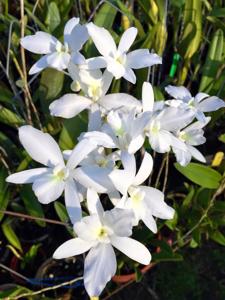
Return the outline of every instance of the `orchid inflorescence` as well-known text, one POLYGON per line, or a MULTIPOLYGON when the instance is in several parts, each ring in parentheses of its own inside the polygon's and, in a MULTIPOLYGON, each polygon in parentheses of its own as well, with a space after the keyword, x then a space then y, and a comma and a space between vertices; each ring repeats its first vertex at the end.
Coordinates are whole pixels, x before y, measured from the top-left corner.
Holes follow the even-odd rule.
POLYGON ((74 149, 62 152, 54 139, 48 134, 27 125, 19 128, 19 139, 29 155, 37 162, 45 166, 9 175, 6 181, 19 184, 32 183, 32 188, 39 201, 43 204, 47 204, 57 199, 64 193, 66 208, 74 229, 75 237, 62 244, 52 256, 56 259, 66 258, 89 251, 84 261, 84 284, 89 296, 99 296, 108 281, 114 276, 117 266, 114 247, 141 264, 149 265, 151 258, 149 250, 141 243, 131 238, 133 226, 137 226, 141 220, 154 234, 158 231, 154 217, 164 219, 173 219, 174 209, 165 203, 163 193, 159 190, 144 184, 152 171, 153 159, 143 146, 147 137, 152 150, 159 153, 167 153, 172 150, 179 164, 186 166, 193 158, 205 163, 205 158, 195 147, 206 142, 203 129, 211 119, 203 113, 214 111, 225 106, 223 101, 217 97, 211 97, 204 93, 198 93, 194 98, 185 87, 166 86, 166 91, 173 99, 154 102, 153 88, 148 81, 143 84, 141 101, 126 93, 107 94, 113 79, 123 78, 135 85, 136 79, 133 69, 140 69, 163 63, 157 54, 150 53, 148 49, 129 50, 137 35, 137 28, 131 27, 124 32, 117 47, 112 36, 107 30, 92 23, 80 26, 78 18, 73 18, 65 24, 63 44, 50 34, 40 31, 21 40, 22 46, 31 52, 44 55, 30 68, 30 75, 39 72, 49 67, 62 71, 67 69, 72 80, 71 87, 72 92, 52 102, 50 106, 51 115, 64 118, 71 118, 88 109, 88 131, 81 134, 74 149), (101 56, 87 59, 80 52, 83 46, 90 37, 101 56), (107 194, 109 202, 115 207, 105 212, 99 194, 107 194), (142 163, 137 171, 135 154, 142 148, 142 163), (82 207, 90 213, 82 218, 82 207), (105 69, 103 73, 100 69, 105 69))

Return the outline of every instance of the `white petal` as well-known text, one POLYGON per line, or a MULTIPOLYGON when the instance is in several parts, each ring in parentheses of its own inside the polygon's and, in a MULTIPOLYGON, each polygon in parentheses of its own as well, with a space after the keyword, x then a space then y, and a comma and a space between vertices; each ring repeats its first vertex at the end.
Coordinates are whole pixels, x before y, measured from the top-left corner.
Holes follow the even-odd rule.
POLYGON ((113 209, 105 212, 103 217, 104 223, 107 226, 112 229, 116 236, 126 237, 131 235, 132 233, 132 226, 134 215, 133 211, 128 209, 125 209, 115 208, 113 209))
POLYGON ((97 57, 91 58, 86 60, 87 65, 87 69, 91 70, 105 68, 107 65, 107 60, 102 56, 97 57))
POLYGON ((45 32, 39 31, 34 34, 35 35, 30 35, 25 37, 20 40, 21 45, 26 49, 34 53, 41 54, 47 54, 55 51, 56 45, 57 44, 61 44, 56 38, 45 32))
POLYGON ((51 54, 49 54, 46 58, 47 62, 49 67, 51 67, 61 71, 62 70, 67 68, 71 57, 69 53, 61 52, 55 52, 51 54))
POLYGON ((200 93, 197 94, 194 99, 195 99, 195 101, 199 103, 200 102, 205 98, 209 97, 209 95, 205 93, 200 92, 200 93))
POLYGON ((153 216, 158 217, 162 219, 172 219, 174 215, 174 209, 166 204, 164 200, 164 194, 160 191, 154 188, 149 187, 145 186, 140 186, 140 189, 145 192, 145 196, 144 200, 146 204, 152 213, 153 216))
POLYGON ((165 88, 165 89, 167 93, 176 99, 186 101, 184 102, 188 102, 192 97, 192 96, 187 88, 186 88, 182 86, 174 86, 170 85, 165 88))
MULTIPOLYGON (((86 61, 84 56, 79 52, 77 51, 75 51, 71 53, 71 61, 75 64, 81 65, 82 67, 83 63, 84 65, 86 61)), ((69 64, 68 62, 67 69, 69 64)))
POLYGON ((225 102, 221 99, 215 96, 212 96, 203 101, 199 103, 198 108, 200 110, 203 112, 210 112, 215 111, 223 107, 225 107, 225 102))
POLYGON ((68 21, 67 22, 65 25, 64 30, 64 39, 67 38, 68 38, 68 37, 72 32, 72 31, 77 24, 79 24, 80 19, 78 18, 72 17, 74 18, 72 18, 68 21))
POLYGON ((39 177, 47 172, 48 172, 48 168, 37 168, 35 169, 27 170, 16 173, 13 174, 8 176, 6 179, 7 182, 15 183, 17 184, 32 183, 39 177))
POLYGON ((83 135, 83 139, 84 138, 90 139, 98 144, 98 146, 102 146, 106 148, 115 148, 116 146, 112 138, 107 134, 103 132, 97 131, 90 131, 92 132, 87 132, 83 135))
POLYGON ((90 297, 98 297, 101 293, 105 287, 108 281, 115 275, 117 266, 115 252, 110 244, 100 244, 93 248, 92 248, 85 259, 84 268, 84 285, 86 290, 90 297))
POLYGON ((157 133, 158 134, 150 134, 149 137, 149 141, 151 148, 157 152, 162 153, 168 152, 170 151, 171 139, 171 134, 168 132, 164 130, 162 130, 157 133))
POLYGON ((101 110, 100 112, 99 108, 97 104, 96 106, 92 104, 89 111, 88 120, 88 131, 97 131, 101 130, 102 125, 101 110))
POLYGON ((92 189, 88 189, 87 192, 87 203, 88 209, 90 214, 94 214, 103 215, 104 211, 104 210, 100 201, 98 194, 92 189))
POLYGON ((133 139, 132 140, 129 145, 128 148, 128 153, 133 154, 134 154, 143 146, 145 139, 144 133, 143 135, 140 135, 136 137, 133 139))
POLYGON ((65 188, 65 200, 66 208, 72 224, 81 220, 82 214, 80 202, 83 199, 80 199, 80 196, 77 190, 76 184, 72 178, 71 178, 67 180, 66 179, 65 188))
POLYGON ((58 164, 63 165, 64 165, 63 157, 58 145, 54 139, 47 133, 43 133, 43 132, 32 127, 32 126, 27 125, 19 128, 19 138, 23 146, 30 156, 36 161, 48 166, 54 166, 58 164))
POLYGON ((160 64, 162 63, 162 59, 156 54, 151 54, 148 49, 137 49, 139 50, 135 50, 127 54, 127 60, 126 65, 133 69, 138 69, 142 68, 149 67, 156 64, 160 64))
POLYGON ((130 154, 126 151, 122 151, 121 154, 121 160, 124 168, 126 172, 130 173, 130 177, 131 175, 134 179, 136 172, 136 163, 135 156, 132 154, 130 154))
POLYGON ((134 179, 133 183, 131 184, 135 185, 139 185, 143 183, 149 176, 152 170, 153 166, 153 161, 152 157, 149 153, 145 152, 144 157, 142 161, 141 165, 137 174, 134 179))
POLYGON ((126 68, 125 71, 124 75, 123 73, 123 78, 125 78, 125 79, 133 84, 137 83, 136 82, 136 76, 132 69, 130 68, 126 68))
POLYGON ((130 187, 134 178, 132 174, 126 171, 122 170, 114 169, 110 174, 109 176, 115 187, 122 195, 124 195, 126 194, 129 187, 129 185, 130 187))
POLYGON ((144 82, 142 88, 142 99, 143 111, 153 111, 154 99, 154 95, 152 85, 148 82, 144 82))
POLYGON ((77 168, 74 172, 73 175, 76 180, 81 184, 87 188, 93 189, 94 190, 99 193, 107 193, 112 191, 115 189, 112 182, 109 177, 111 170, 106 168, 102 168, 95 166, 82 166, 81 168, 77 168))
POLYGON ((116 51, 116 45, 111 35, 107 30, 102 27, 97 26, 91 22, 87 26, 88 31, 95 45, 99 52, 100 53, 104 56, 108 56, 113 55, 116 51))
POLYGON ((139 107, 140 109, 141 103, 137 99, 130 95, 123 93, 113 93, 115 94, 110 94, 106 95, 99 100, 99 104, 109 111, 114 110, 121 108, 124 108, 128 110, 126 111, 130 111, 132 109, 137 108, 139 107))
POLYGON ((53 201, 59 198, 63 192, 65 186, 65 182, 61 180, 54 178, 52 174, 46 174, 48 175, 44 175, 33 182, 32 188, 39 202, 43 204, 48 204, 53 201))
POLYGON ((83 240, 79 238, 75 238, 71 239, 62 244, 61 246, 57 248, 53 255, 53 258, 57 259, 61 259, 70 257, 81 254, 87 251, 92 247, 92 243, 83 240))
POLYGON ((151 255, 149 251, 144 245, 137 241, 128 237, 124 237, 112 236, 111 238, 111 242, 113 246, 119 250, 132 259, 142 264, 147 265, 150 263, 151 259, 151 255))
POLYGON ((137 33, 138 33, 137 28, 133 27, 130 27, 123 33, 118 46, 118 50, 122 53, 127 52, 133 43, 136 37, 137 33))
POLYGON ((75 232, 77 235, 77 236, 86 241, 91 241, 89 242, 95 243, 97 242, 96 237, 96 232, 102 225, 100 221, 99 216, 96 214, 92 214, 94 215, 87 216, 82 218, 81 221, 75 223, 73 227, 75 232))
POLYGON ((141 219, 144 223, 153 233, 157 233, 157 227, 155 219, 153 218, 151 210, 147 208, 146 207, 141 216, 141 219))
POLYGON ((102 95, 105 95, 107 92, 111 84, 113 77, 111 73, 106 70, 105 70, 102 77, 102 95))
POLYGON ((71 169, 75 168, 83 159, 87 157, 87 155, 95 149, 96 149, 97 145, 95 142, 87 139, 83 139, 76 145, 71 154, 67 162, 67 167, 71 169))
POLYGON ((189 145, 187 145, 188 149, 193 157, 197 160, 201 162, 206 163, 206 159, 205 158, 201 153, 201 152, 194 147, 189 145))
POLYGON ((85 97, 79 95, 73 94, 66 94, 57 100, 53 101, 50 105, 49 107, 51 115, 61 117, 67 118, 71 118, 77 115, 82 111, 87 108, 92 104, 91 100, 85 97))
POLYGON ((188 133, 192 131, 193 130, 197 130, 195 131, 202 129, 204 127, 210 122, 211 118, 212 117, 206 117, 206 123, 203 123, 199 121, 197 121, 185 128, 185 132, 189 132, 188 133))
POLYGON ((158 115, 157 119, 161 121, 160 122, 161 128, 162 128, 168 131, 177 131, 185 127, 190 124, 194 117, 194 114, 192 110, 181 109, 173 107, 169 107, 165 109, 158 115))
POLYGON ((192 156, 190 152, 191 151, 184 151, 180 149, 174 148, 173 146, 173 151, 176 157, 177 162, 182 166, 184 166, 188 165, 188 164, 191 160, 192 156))
POLYGON ((33 65, 29 71, 29 75, 32 75, 37 73, 48 67, 48 64, 47 59, 50 54, 46 55, 45 55, 42 57, 33 65))

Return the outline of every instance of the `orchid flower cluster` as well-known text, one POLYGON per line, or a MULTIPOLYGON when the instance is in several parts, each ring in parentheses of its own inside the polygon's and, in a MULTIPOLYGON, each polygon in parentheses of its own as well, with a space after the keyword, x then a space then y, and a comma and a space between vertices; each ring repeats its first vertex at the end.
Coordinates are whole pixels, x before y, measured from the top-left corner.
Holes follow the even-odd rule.
POLYGON ((83 25, 79 24, 79 18, 73 18, 66 23, 64 31, 64 44, 49 34, 41 31, 36 32, 36 34, 24 37, 21 41, 22 46, 31 52, 44 55, 32 66, 29 73, 34 74, 48 67, 62 71, 67 70, 72 80, 71 92, 52 102, 49 108, 52 116, 67 118, 75 117, 84 110, 88 110, 88 131, 81 134, 74 149, 62 152, 54 139, 48 134, 36 129, 29 125, 19 128, 19 139, 28 154, 37 162, 45 166, 13 174, 6 178, 8 182, 20 184, 32 183, 32 188, 38 200, 43 204, 51 203, 64 194, 66 208, 74 229, 74 237, 61 245, 52 256, 57 260, 88 252, 84 264, 84 285, 90 297, 99 296, 107 283, 115 274, 117 266, 115 253, 113 247, 141 264, 148 265, 151 260, 151 255, 147 247, 131 237, 133 227, 142 222, 154 233, 158 232, 155 218, 172 219, 174 215, 174 209, 166 204, 163 193, 157 189, 144 184, 152 171, 153 165, 152 155, 144 149, 144 143, 147 139, 152 150, 159 153, 166 153, 172 150, 176 157, 178 163, 185 167, 193 158, 205 163, 205 157, 194 147, 205 143, 204 128, 210 120, 204 113, 214 111, 225 106, 221 99, 199 92, 194 98, 185 87, 167 86, 166 91, 173 99, 154 102, 153 88, 149 82, 144 82, 142 89, 142 99, 138 100, 134 97, 125 93, 107 94, 113 79, 123 78, 134 85, 137 79, 133 70, 163 63, 157 54, 150 53, 148 49, 129 50, 137 35, 137 28, 131 27, 124 32, 117 47, 111 34, 105 29, 90 23, 83 25), (80 51, 88 39, 92 40, 101 56, 86 59, 80 51), (136 154, 142 147, 142 162, 137 170, 136 154), (113 208, 105 211, 103 206, 113 208))

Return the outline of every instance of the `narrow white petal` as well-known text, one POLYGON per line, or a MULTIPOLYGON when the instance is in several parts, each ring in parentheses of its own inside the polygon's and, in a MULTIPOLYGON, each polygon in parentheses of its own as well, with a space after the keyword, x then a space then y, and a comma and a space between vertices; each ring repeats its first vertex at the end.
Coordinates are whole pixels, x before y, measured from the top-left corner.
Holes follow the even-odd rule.
POLYGON ((93 131, 100 131, 102 126, 101 110, 100 112, 99 108, 97 104, 96 106, 92 104, 89 111, 88 122, 88 132, 93 131))
POLYGON ((182 86, 174 86, 170 85, 165 88, 165 89, 167 93, 176 99, 186 101, 184 102, 188 102, 192 97, 192 96, 187 88, 186 88, 182 86))
POLYGON ((162 59, 156 54, 151 54, 148 49, 137 49, 139 50, 135 50, 127 54, 127 58, 126 65, 133 69, 138 69, 142 68, 149 67, 156 64, 160 64, 162 63, 162 59))
POLYGON ((9 182, 17 184, 33 183, 38 177, 48 172, 48 168, 37 168, 35 169, 27 170, 16 173, 13 174, 8 176, 6 179, 7 182, 9 182))
POLYGON ((131 184, 135 185, 139 185, 143 183, 149 176, 152 170, 153 166, 153 161, 152 157, 149 153, 145 152, 144 157, 142 161, 141 165, 137 174, 134 179, 133 183, 131 184))
POLYGON ((171 135, 168 131, 162 130, 155 134, 154 133, 149 135, 149 141, 151 148, 157 152, 161 153, 165 153, 170 151, 171 141, 171 135))
POLYGON ((102 77, 102 95, 105 95, 107 92, 111 84, 113 77, 111 73, 106 70, 105 70, 102 77))
POLYGON ((126 171, 122 170, 114 169, 109 175, 109 176, 115 187, 122 195, 124 195, 126 194, 128 189, 131 185, 134 178, 133 174, 130 173, 126 171))
POLYGON ((147 208, 148 209, 146 209, 142 212, 141 219, 144 223, 153 233, 157 233, 157 227, 155 219, 153 218, 151 210, 147 208))
POLYGON ((34 34, 35 35, 30 35, 25 37, 20 40, 21 45, 27 50, 37 54, 47 54, 55 51, 56 45, 57 44, 61 44, 56 38, 45 32, 39 31, 34 34))
POLYGON ((76 184, 72 178, 71 178, 67 180, 66 179, 65 188, 65 200, 66 208, 72 224, 81 220, 82 214, 80 202, 82 200, 77 190, 76 184))
POLYGON ((47 59, 50 54, 46 54, 48 55, 45 55, 38 60, 31 68, 29 71, 29 75, 32 75, 37 73, 48 67, 48 64, 47 59))
POLYGON ((42 131, 36 129, 29 125, 27 125, 19 128, 19 138, 23 146, 30 156, 36 161, 48 166, 54 166, 58 164, 64 165, 63 157, 58 145, 54 139, 47 133, 43 133, 42 131))
POLYGON ((101 293, 105 287, 108 281, 115 275, 117 266, 115 252, 110 244, 100 244, 93 248, 92 248, 85 259, 84 268, 84 285, 86 290, 90 297, 98 297, 101 293))
POLYGON ((143 111, 153 111, 154 99, 154 95, 152 85, 148 82, 144 82, 142 88, 142 99, 143 111))
POLYGON ((215 96, 213 96, 204 100, 198 104, 198 109, 202 111, 203 112, 210 112, 215 111, 223 107, 225 107, 225 101, 215 96))
POLYGON ((80 19, 75 17, 72 18, 68 21, 67 22, 65 25, 64 30, 64 39, 68 37, 72 32, 72 31, 77 24, 79 24, 80 19))
POLYGON ((96 231, 102 226, 98 215, 96 214, 92 214, 94 215, 87 216, 82 218, 81 221, 75 223, 73 227, 75 232, 77 235, 77 236, 86 241, 91 241, 89 242, 95 243, 97 242, 96 237, 96 231))
POLYGON ((205 93, 200 92, 200 93, 197 94, 194 99, 195 99, 195 101, 199 103, 200 102, 205 98, 209 97, 209 95, 205 93))
POLYGON ((107 30, 102 27, 97 26, 91 22, 87 26, 88 31, 95 45, 99 52, 100 53, 104 56, 109 56, 115 54, 116 50, 116 45, 111 35, 107 30))
POLYGON ((71 154, 67 162, 67 167, 71 169, 75 168, 87 155, 95 149, 96 149, 97 145, 95 142, 87 139, 83 139, 76 145, 71 154))
POLYGON ((206 163, 206 159, 205 158, 199 150, 192 146, 188 145, 187 144, 188 149, 193 157, 197 160, 201 162, 206 163))
POLYGON ((112 236, 111 238, 111 242, 113 246, 119 250, 132 259, 142 264, 147 265, 150 263, 151 259, 151 255, 149 251, 144 245, 137 241, 131 238, 127 237, 112 236))
POLYGON ((50 105, 49 107, 51 115, 59 117, 67 118, 71 118, 77 115, 82 111, 87 108, 92 104, 91 100, 85 97, 79 95, 73 94, 66 94, 57 100, 53 101, 50 105))
POLYGON ((130 173, 130 174, 134 179, 136 172, 136 163, 135 156, 132 154, 130 154, 126 151, 122 151, 121 154, 121 160, 124 168, 126 172, 130 173))
POLYGON ((127 29, 122 35, 118 46, 118 50, 122 53, 127 52, 133 43, 138 33, 137 28, 133 27, 131 27, 127 29))
POLYGON ((127 67, 125 69, 125 73, 123 74, 123 78, 125 78, 125 79, 133 84, 137 83, 136 82, 136 76, 132 69, 127 67))
POLYGON ((143 146, 145 139, 145 137, 143 133, 142 135, 138 135, 138 136, 132 139, 128 147, 128 153, 133 154, 134 154, 143 146))
POLYGON ((97 57, 91 58, 86 60, 87 65, 87 69, 91 70, 105 68, 107 65, 107 60, 102 56, 97 57))
POLYGON ((53 255, 53 258, 57 259, 61 259, 70 257, 81 254, 87 251, 92 247, 92 243, 88 241, 85 241, 79 238, 74 238, 67 241, 57 248, 53 255))
POLYGON ((32 188, 35 194, 39 201, 43 204, 48 204, 53 201, 59 198, 62 194, 65 186, 65 182, 61 180, 54 178, 52 174, 46 174, 48 175, 44 175, 33 182, 32 188))
POLYGON ((94 214, 103 215, 104 211, 104 210, 100 201, 100 199, 97 193, 92 189, 87 189, 87 203, 88 209, 90 214, 94 214))

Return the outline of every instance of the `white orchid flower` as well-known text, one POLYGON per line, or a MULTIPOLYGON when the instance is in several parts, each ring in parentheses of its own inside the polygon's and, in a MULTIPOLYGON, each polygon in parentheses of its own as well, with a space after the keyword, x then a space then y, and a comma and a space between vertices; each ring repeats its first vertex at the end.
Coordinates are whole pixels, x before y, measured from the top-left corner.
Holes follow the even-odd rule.
POLYGON ((54 68, 59 70, 63 70, 67 68, 70 60, 77 64, 81 64, 85 62, 85 58, 79 52, 84 44, 89 38, 87 30, 85 25, 79 25, 79 18, 71 18, 66 24, 64 30, 64 44, 63 44, 53 36, 45 32, 39 31, 33 35, 27 36, 21 39, 21 45, 26 49, 34 53, 39 54, 44 54, 32 67, 29 72, 29 74, 34 74, 43 70, 48 67, 54 68))
POLYGON ((206 122, 206 118, 204 114, 206 112, 212 112, 217 110, 223 107, 225 107, 225 102, 221 99, 215 96, 209 96, 208 94, 200 92, 194 97, 191 95, 187 88, 180 86, 178 87, 169 85, 165 89, 169 95, 170 95, 176 99, 177 100, 170 100, 166 101, 166 104, 170 106, 184 108, 192 110, 198 120, 202 122, 206 122))
POLYGON ((154 93, 152 85, 148 82, 144 82, 142 86, 142 111, 145 112, 154 112, 161 111, 164 107, 164 101, 162 100, 154 102, 154 93))
POLYGON ((95 45, 99 52, 104 58, 105 63, 99 62, 99 57, 95 64, 93 60, 92 68, 98 69, 99 68, 106 67, 108 71, 112 73, 117 80, 122 77, 134 84, 136 81, 136 77, 132 69, 138 69, 152 66, 153 65, 162 63, 162 59, 158 55, 150 53, 148 49, 143 49, 135 50, 129 53, 127 53, 129 49, 133 43, 136 37, 137 33, 137 29, 133 27, 130 28, 125 31, 122 36, 119 43, 118 48, 117 47, 112 36, 105 28, 99 27, 92 23, 89 23, 87 26, 88 31, 95 45))
POLYGON ((116 169, 109 175, 116 188, 123 196, 121 200, 117 203, 116 207, 127 209, 132 209, 134 213, 135 217, 133 224, 134 226, 138 225, 139 221, 142 220, 147 227, 153 232, 156 233, 157 229, 156 223, 153 217, 158 217, 162 219, 172 219, 174 215, 174 209, 167 205, 164 201, 164 194, 160 191, 158 189, 142 185, 149 176, 152 170, 153 165, 153 161, 151 155, 146 152, 145 153, 143 160, 138 172, 136 174, 136 163, 134 155, 131 155, 126 152, 122 152, 121 157, 122 162, 125 170, 120 170, 116 169))
POLYGON ((39 201, 43 204, 47 204, 59 198, 64 190, 65 196, 65 203, 72 222, 79 220, 81 217, 81 211, 80 202, 81 200, 80 193, 77 189, 76 183, 73 178, 73 171, 87 155, 97 147, 97 144, 88 140, 83 140, 78 143, 72 152, 65 165, 63 157, 58 145, 52 137, 48 133, 44 133, 28 125, 29 126, 23 126, 19 128, 19 137, 20 141, 27 152, 34 160, 46 166, 47 167, 37 168, 20 172, 11 175, 6 178, 7 182, 19 184, 33 183, 32 188, 39 201))
POLYGON ((181 109, 173 107, 167 107, 160 112, 153 115, 148 125, 145 129, 145 132, 149 139, 149 143, 154 151, 161 153, 169 152, 172 146, 176 147, 176 148, 185 150, 185 146, 173 133, 186 126, 193 120, 194 116, 192 111, 190 110, 181 109))
POLYGON ((115 253, 112 247, 116 248, 132 259, 142 264, 147 265, 150 263, 151 255, 147 248, 144 245, 130 237, 132 233, 132 223, 133 215, 132 211, 115 208, 113 210, 104 212, 101 205, 97 194, 89 189, 88 196, 89 208, 91 208, 91 215, 81 219, 81 221, 74 224, 74 230, 78 238, 72 238, 64 243, 54 252, 53 257, 56 259, 66 258, 84 253, 89 251, 84 263, 84 285, 86 290, 90 297, 96 297, 100 295, 108 281, 115 275, 117 266, 115 253))
POLYGON ((134 153, 138 151, 142 146, 144 142, 145 138, 144 129, 149 121, 149 113, 147 112, 140 114, 137 117, 134 109, 128 113, 121 113, 118 111, 112 111, 108 114, 107 119, 107 123, 102 126, 101 131, 97 131, 87 132, 81 137, 90 139, 94 141, 100 145, 106 148, 117 148, 120 150, 124 150, 130 153, 134 153))
POLYGON ((206 162, 205 158, 201 153, 201 152, 194 147, 202 144, 205 143, 206 139, 204 136, 204 132, 202 128, 206 126, 209 122, 211 119, 210 117, 206 117, 206 119, 205 123, 198 121, 177 132, 177 137, 185 144, 187 148, 185 151, 183 150, 172 147, 173 151, 175 154, 177 161, 180 165, 185 166, 191 161, 192 156, 197 160, 204 163, 206 162))

